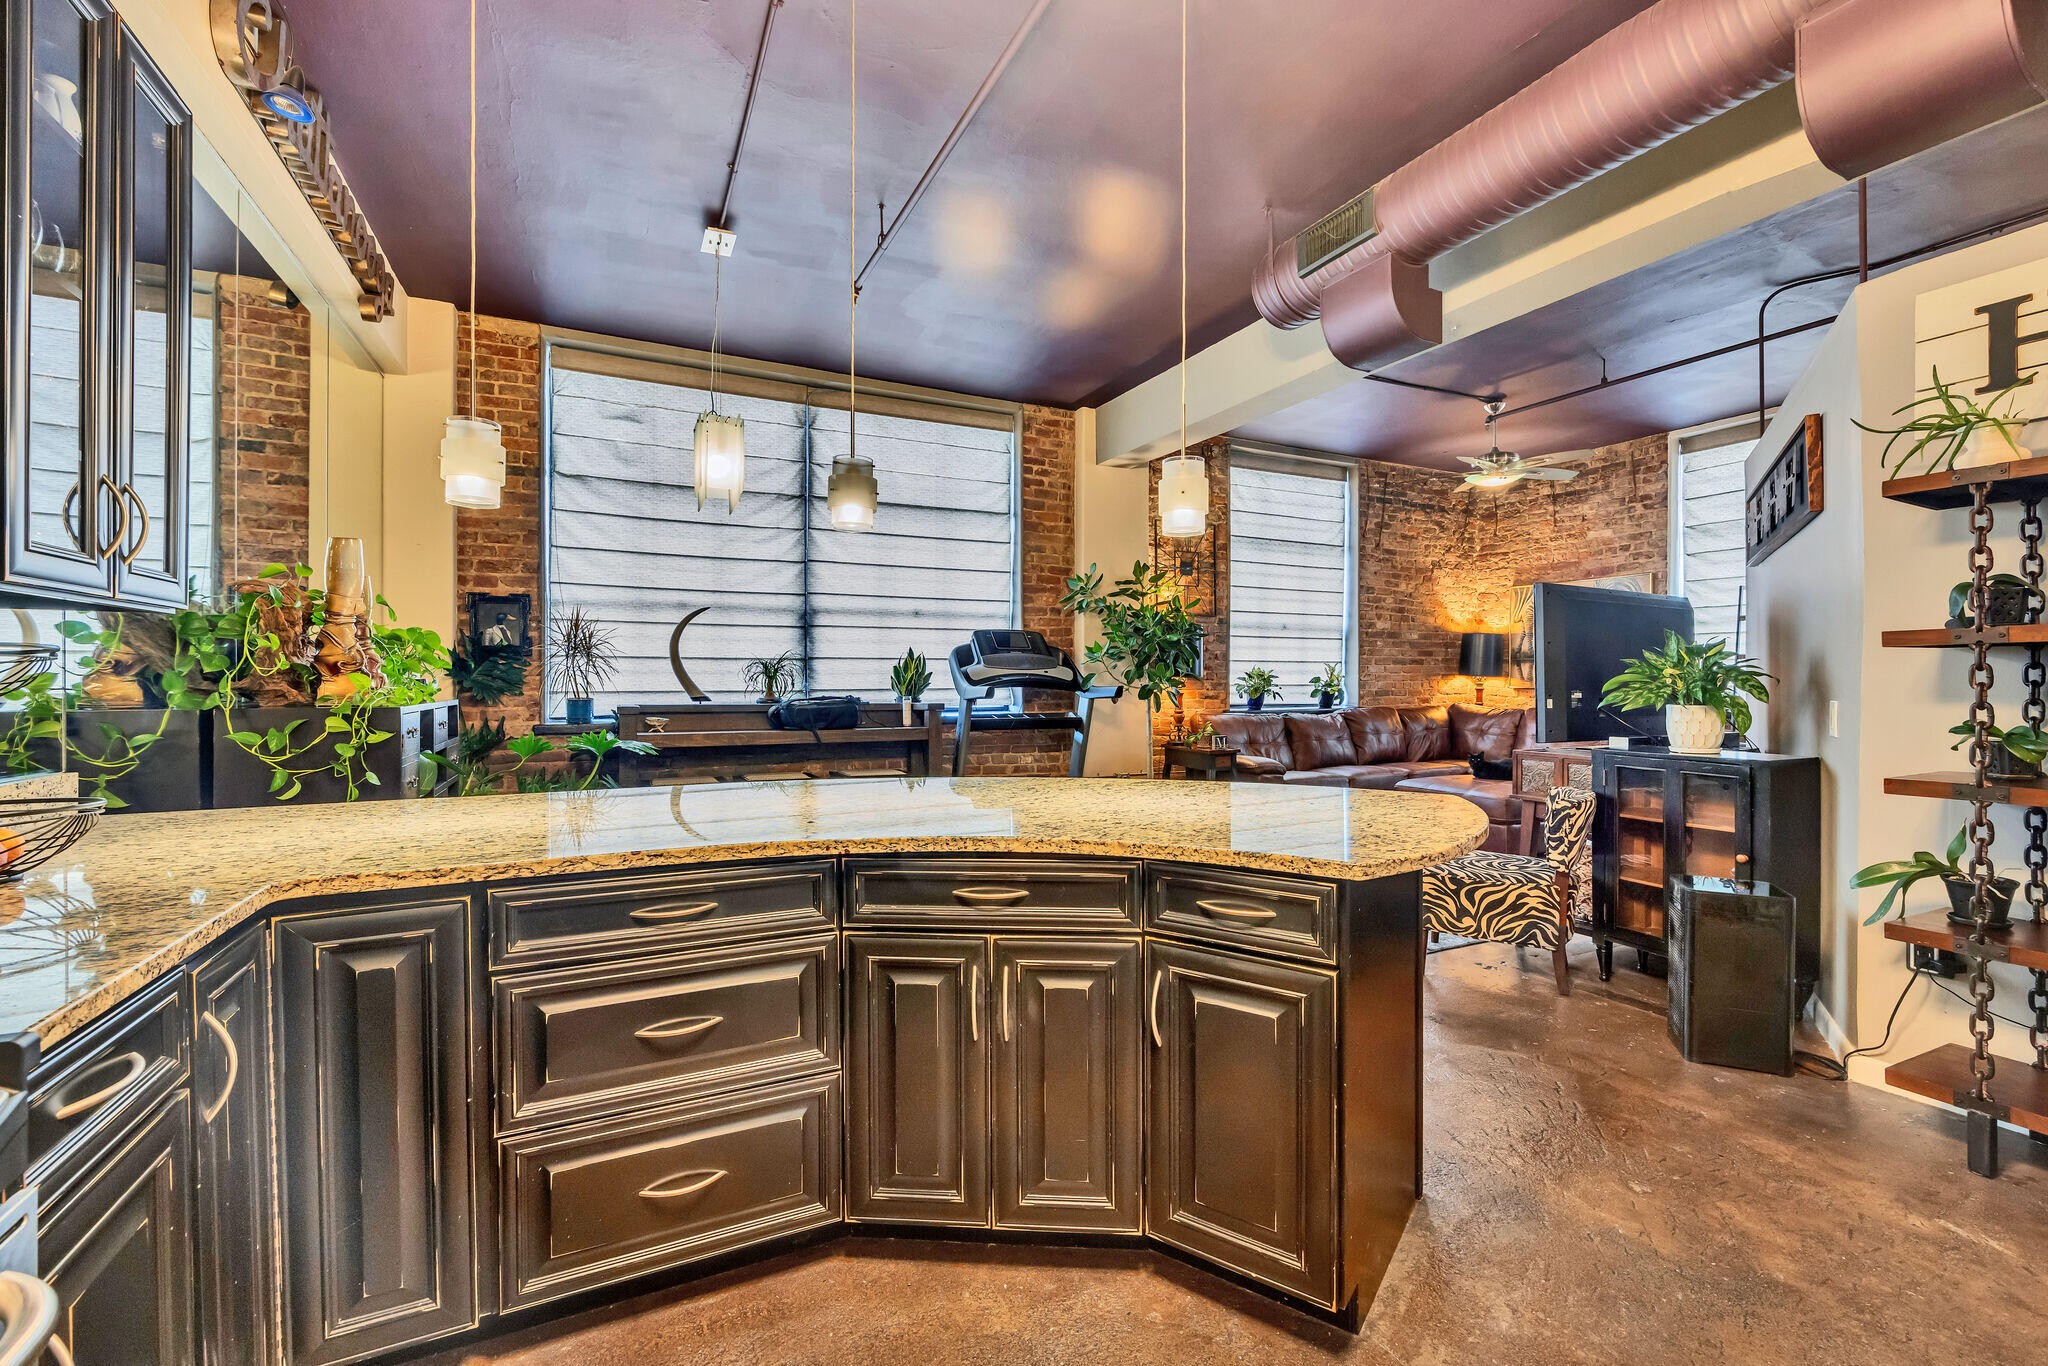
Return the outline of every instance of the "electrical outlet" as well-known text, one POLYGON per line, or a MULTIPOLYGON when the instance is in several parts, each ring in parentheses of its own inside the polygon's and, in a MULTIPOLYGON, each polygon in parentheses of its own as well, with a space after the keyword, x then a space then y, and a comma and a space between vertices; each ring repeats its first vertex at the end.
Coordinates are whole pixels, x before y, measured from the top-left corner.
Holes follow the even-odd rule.
POLYGON ((1927 972, 1946 979, 1952 979, 1960 975, 1963 969, 1963 960, 1952 952, 1917 944, 1910 946, 1909 963, 1914 970, 1927 972))

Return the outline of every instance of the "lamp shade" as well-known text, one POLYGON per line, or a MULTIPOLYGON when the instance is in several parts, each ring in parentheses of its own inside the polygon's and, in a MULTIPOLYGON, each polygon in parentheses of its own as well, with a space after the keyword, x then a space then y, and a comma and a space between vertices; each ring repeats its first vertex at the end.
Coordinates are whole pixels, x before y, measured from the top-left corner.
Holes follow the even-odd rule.
POLYGON ((872 461, 850 453, 835 460, 828 481, 827 500, 832 528, 839 530, 865 532, 873 529, 878 505, 878 486, 872 461))
POLYGON ((708 500, 722 498, 727 501, 729 513, 733 511, 743 491, 745 471, 744 426, 742 419, 707 411, 698 417, 694 433, 694 487, 699 511, 708 500))
POLYGON ((506 462, 499 424, 471 416, 452 416, 447 418, 440 450, 440 472, 444 480, 446 503, 459 508, 497 509, 506 475, 506 462))
POLYGON ((1504 636, 1498 633, 1466 632, 1461 634, 1458 674, 1478 678, 1495 678, 1504 676, 1504 636))
POLYGON ((1163 460, 1158 498, 1161 535, 1177 538, 1194 538, 1205 534, 1209 498, 1209 483, 1203 457, 1183 453, 1163 460))

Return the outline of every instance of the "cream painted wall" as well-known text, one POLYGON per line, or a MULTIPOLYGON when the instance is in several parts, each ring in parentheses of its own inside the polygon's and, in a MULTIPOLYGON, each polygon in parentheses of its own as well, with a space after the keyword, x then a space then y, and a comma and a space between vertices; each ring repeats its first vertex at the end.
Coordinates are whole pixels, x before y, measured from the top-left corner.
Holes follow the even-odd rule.
MULTIPOLYGON (((1085 570, 1091 563, 1114 569, 1150 557, 1149 517, 1150 465, 1114 467, 1096 463, 1096 410, 1083 408, 1076 413, 1074 489, 1075 507, 1075 570, 1085 570)), ((1091 728, 1088 776, 1147 774, 1151 768, 1151 725, 1147 707, 1132 698, 1098 709, 1091 728)), ((1076 645, 1084 650, 1097 633, 1091 620, 1080 619, 1076 645)))
POLYGON ((456 311, 451 304, 415 299, 409 311, 405 347, 410 369, 384 377, 380 450, 383 533, 387 571, 382 589, 403 621, 437 630, 445 642, 455 640, 456 602, 455 510, 445 503, 438 468, 438 446, 445 421, 454 411, 456 311))
MULTIPOLYGON (((330 536, 356 537, 364 542, 366 562, 377 590, 384 591, 385 554, 382 446, 385 379, 331 317, 311 328, 310 353, 311 430, 308 469, 309 553, 321 556, 330 536)), ((322 567, 318 560, 311 561, 317 573, 322 567)))

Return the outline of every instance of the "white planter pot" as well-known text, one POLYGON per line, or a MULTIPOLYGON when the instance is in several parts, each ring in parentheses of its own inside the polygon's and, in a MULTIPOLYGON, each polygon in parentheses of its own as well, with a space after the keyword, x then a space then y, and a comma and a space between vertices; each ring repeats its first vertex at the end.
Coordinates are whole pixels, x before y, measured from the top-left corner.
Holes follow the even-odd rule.
POLYGON ((1665 708, 1665 716, 1670 746, 1674 753, 1693 754, 1714 754, 1720 751, 1726 727, 1722 714, 1713 707, 1693 705, 1672 705, 1665 708))
POLYGON ((1971 434, 1954 463, 1954 467, 1959 469, 2001 464, 2031 457, 2032 453, 2023 446, 2017 451, 1996 429, 1979 429, 1971 434))
POLYGON ((901 711, 901 724, 903 728, 911 728, 915 723, 913 717, 914 703, 908 699, 901 699, 900 703, 901 711))

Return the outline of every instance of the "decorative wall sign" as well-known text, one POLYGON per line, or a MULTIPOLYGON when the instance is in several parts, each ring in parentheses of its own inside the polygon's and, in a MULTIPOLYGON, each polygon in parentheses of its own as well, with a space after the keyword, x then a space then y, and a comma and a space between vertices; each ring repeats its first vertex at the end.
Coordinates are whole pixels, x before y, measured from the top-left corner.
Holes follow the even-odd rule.
POLYGON ((1821 416, 1809 413, 1795 428, 1794 432, 1749 492, 1746 505, 1746 564, 1753 567, 1767 559, 1823 511, 1824 499, 1821 416))
POLYGON ((330 148, 328 123, 320 95, 306 80, 293 55, 290 26, 274 0, 210 0, 211 28, 217 59, 231 83, 237 87, 357 281, 359 310, 365 321, 380 321, 390 313, 395 282, 373 234, 358 208, 330 148))

